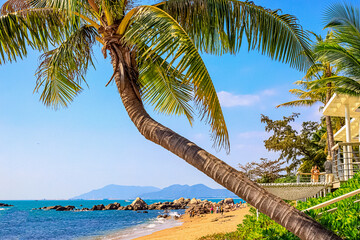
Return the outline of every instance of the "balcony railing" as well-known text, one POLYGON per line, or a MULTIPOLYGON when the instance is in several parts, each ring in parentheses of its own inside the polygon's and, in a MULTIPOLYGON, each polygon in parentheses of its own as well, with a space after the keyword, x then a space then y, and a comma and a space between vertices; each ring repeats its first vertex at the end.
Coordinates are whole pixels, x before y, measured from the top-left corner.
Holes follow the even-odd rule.
POLYGON ((358 172, 360 171, 360 153, 359 149, 360 143, 338 143, 332 148, 333 154, 333 173, 336 180, 342 181, 346 181, 354 176, 358 172))

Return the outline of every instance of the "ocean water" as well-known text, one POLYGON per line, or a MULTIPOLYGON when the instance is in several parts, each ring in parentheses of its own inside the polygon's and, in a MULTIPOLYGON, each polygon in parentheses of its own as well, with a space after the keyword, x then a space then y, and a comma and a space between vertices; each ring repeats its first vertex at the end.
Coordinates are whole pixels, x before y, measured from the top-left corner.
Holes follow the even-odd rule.
MULTIPOLYGON (((148 210, 148 213, 132 211, 119 211, 115 210, 99 211, 85 211, 81 212, 71 211, 39 210, 32 210, 32 209, 46 206, 63 205, 61 206, 72 205, 77 208, 81 208, 85 207, 90 208, 94 205, 102 204, 106 205, 110 203, 119 202, 123 207, 131 203, 120 200, 43 200, 39 201, 29 200, 24 200, 10 201, 0 200, 0 202, 14 205, 14 207, 0 207, 0 240, 16 240, 39 239, 43 240, 62 239, 60 240, 75 239, 79 240, 86 239, 131 239, 137 236, 143 236, 155 231, 181 224, 179 221, 171 220, 164 220, 155 218, 160 214, 164 214, 162 210, 148 210)), ((170 215, 183 214, 185 210, 172 210, 170 215)), ((148 205, 157 202, 167 200, 145 200, 148 205)), ((241 200, 235 200, 236 203, 241 200)), ((216 202, 221 199, 214 200, 216 202)))

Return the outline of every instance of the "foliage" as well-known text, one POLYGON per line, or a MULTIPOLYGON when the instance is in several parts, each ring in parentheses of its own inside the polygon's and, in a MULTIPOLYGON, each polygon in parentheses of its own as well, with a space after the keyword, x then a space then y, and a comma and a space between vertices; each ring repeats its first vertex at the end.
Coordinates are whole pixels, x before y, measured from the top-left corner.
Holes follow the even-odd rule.
MULTIPOLYGON (((360 239, 360 203, 354 203, 354 201, 359 199, 359 196, 354 196, 330 205, 321 209, 306 212, 310 217, 314 218, 327 228, 333 231, 344 239, 354 240, 355 239, 360 239), (326 211, 333 208, 337 208, 337 210, 331 213, 326 211), (318 213, 322 213, 320 217, 318 213)), ((296 236, 289 232, 284 228, 263 214, 260 213, 257 221, 256 208, 251 208, 250 213, 246 215, 242 223, 238 225, 237 231, 231 233, 210 235, 199 239, 204 240, 236 240, 270 239, 299 240, 296 236)), ((353 178, 342 184, 339 189, 325 197, 308 199, 306 202, 299 202, 296 208, 303 210, 355 190, 360 189, 360 174, 356 174, 353 178)))
POLYGON ((126 57, 117 59, 112 56, 114 61, 120 63, 114 70, 126 72, 138 88, 144 102, 152 105, 160 113, 186 116, 191 124, 196 114, 193 107, 198 111, 199 117, 210 125, 215 147, 224 147, 228 152, 230 149, 228 133, 221 107, 211 78, 199 52, 205 52, 218 55, 226 53, 237 54, 245 41, 250 50, 256 50, 276 60, 287 63, 298 69, 304 69, 308 64, 311 57, 307 35, 294 16, 258 6, 248 1, 216 0, 169 0, 153 5, 135 6, 134 1, 112 0, 70 0, 66 1, 54 0, 8 0, 1 6, 0 25, 0 64, 26 58, 29 47, 44 53, 37 73, 37 82, 35 90, 41 93, 41 101, 46 105, 56 108, 68 106, 81 91, 83 84, 87 85, 85 78, 88 67, 92 65, 92 51, 96 39, 102 46, 103 56, 116 45, 136 57, 130 60, 126 57))
POLYGON ((283 177, 279 178, 274 181, 276 183, 293 183, 297 182, 297 179, 295 175, 294 174, 290 174, 288 175, 287 175, 283 177))
POLYGON ((266 149, 270 151, 280 152, 279 160, 285 160, 290 164, 287 170, 288 172, 300 165, 301 165, 299 170, 303 172, 310 172, 311 166, 318 165, 321 169, 326 160, 326 156, 324 150, 326 143, 321 137, 326 129, 320 127, 318 123, 310 121, 302 123, 302 128, 299 132, 295 130, 291 124, 301 114, 295 113, 287 117, 285 117, 281 120, 271 120, 268 116, 262 115, 261 118, 261 122, 266 124, 265 131, 274 133, 268 139, 264 141, 266 149))
POLYGON ((360 75, 360 30, 360 17, 359 8, 345 3, 341 4, 337 3, 330 6, 325 13, 325 20, 327 23, 326 28, 329 28, 333 34, 333 38, 316 46, 316 51, 319 59, 324 59, 329 62, 338 66, 341 70, 341 76, 333 76, 322 80, 325 82, 331 82, 342 85, 342 88, 338 89, 337 92, 352 95, 360 95, 360 83, 358 82, 360 75))
POLYGON ((248 163, 244 165, 239 164, 240 171, 244 173, 249 179, 257 181, 259 183, 271 183, 273 182, 281 176, 280 173, 284 171, 285 167, 282 165, 286 162, 279 159, 275 160, 270 160, 266 158, 260 158, 260 162, 254 162, 248 163))

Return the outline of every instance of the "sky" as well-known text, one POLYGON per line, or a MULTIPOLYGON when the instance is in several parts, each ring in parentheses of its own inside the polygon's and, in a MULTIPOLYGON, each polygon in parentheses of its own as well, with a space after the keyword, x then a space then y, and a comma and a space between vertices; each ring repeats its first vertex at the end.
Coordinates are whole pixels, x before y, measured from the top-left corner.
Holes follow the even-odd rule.
MULTIPOLYGON (((104 59, 100 52, 100 47, 94 48, 96 59, 96 70, 90 69, 86 77, 89 85, 68 108, 55 111, 44 106, 39 100, 39 93, 33 92, 36 80, 34 75, 39 63, 39 53, 30 51, 26 59, 10 64, 0 65, 0 200, 19 199, 66 199, 111 184, 139 186, 154 186, 162 188, 174 184, 187 184, 192 185, 201 183, 214 188, 222 188, 217 183, 178 157, 147 140, 139 133, 126 114, 115 85, 105 86, 112 74, 112 67, 109 59, 104 59)), ((301 116, 295 125, 300 126, 302 121, 318 121, 320 117, 319 106, 308 108, 274 108, 278 104, 296 99, 288 91, 294 87, 293 82, 302 79, 304 73, 291 68, 285 64, 274 61, 256 52, 248 52, 244 47, 239 54, 220 56, 202 55, 219 96, 230 136, 231 152, 227 155, 225 151, 218 152, 212 148, 209 126, 197 119, 191 128, 185 117, 166 116, 153 112, 151 106, 146 107, 150 114, 158 121, 194 142, 230 165, 237 168, 239 164, 255 161, 262 157, 273 159, 277 157, 277 153, 266 151, 263 142, 269 136, 260 121, 261 113, 273 119, 279 119, 294 112, 300 112, 301 116)), ((256 0, 255 3, 271 9, 281 9, 283 13, 295 15, 304 29, 325 35, 323 17, 323 13, 328 5, 337 1, 313 0, 256 0)), ((6 1, 0 0, 1 5, 6 1)))

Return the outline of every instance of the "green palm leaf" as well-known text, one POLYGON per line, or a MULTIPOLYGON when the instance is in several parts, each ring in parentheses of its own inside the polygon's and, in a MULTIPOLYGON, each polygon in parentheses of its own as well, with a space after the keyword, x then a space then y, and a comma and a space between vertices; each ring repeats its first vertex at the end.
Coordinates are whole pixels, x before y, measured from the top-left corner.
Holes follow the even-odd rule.
POLYGON ((263 54, 270 56, 273 59, 288 63, 293 67, 300 69, 304 69, 309 63, 308 59, 311 54, 308 41, 308 35, 301 27, 294 16, 287 14, 280 15, 278 11, 266 9, 247 1, 244 2, 232 0, 169 0, 157 5, 162 8, 178 21, 193 40, 198 49, 205 52, 214 54, 233 53, 239 52, 242 42, 244 36, 247 41, 249 50, 257 50, 263 54))
POLYGON ((133 44, 140 52, 139 58, 151 62, 158 61, 157 56, 161 57, 168 62, 168 71, 171 66, 180 74, 184 75, 184 83, 190 82, 193 86, 194 92, 194 101, 200 111, 201 118, 206 120, 212 127, 212 136, 217 146, 222 146, 229 150, 229 145, 228 134, 224 118, 216 92, 209 74, 194 44, 182 27, 169 15, 161 9, 151 6, 141 6, 132 10, 132 16, 124 35, 124 40, 129 43, 133 44))
POLYGON ((71 35, 56 49, 44 53, 41 57, 42 61, 37 71, 37 83, 34 91, 38 91, 43 88, 40 99, 46 106, 52 106, 56 109, 60 106, 66 107, 81 90, 81 83, 85 82, 84 75, 86 74, 89 64, 94 66, 92 59, 92 45, 94 44, 97 33, 93 27, 83 26, 71 35))
POLYGON ((30 9, 22 11, 8 14, 0 16, 0 65, 7 61, 12 62, 27 55, 27 47, 41 51, 45 51, 48 50, 49 45, 54 45, 59 43, 72 31, 77 28, 76 24, 70 24, 66 15, 61 12, 51 9, 30 9))
POLYGON ((191 124, 193 120, 193 112, 190 104, 189 103, 193 98, 193 87, 189 82, 185 82, 183 78, 184 76, 176 71, 160 58, 155 61, 142 61, 139 58, 139 77, 142 93, 142 97, 144 101, 153 105, 155 110, 166 114, 185 115, 191 124))

